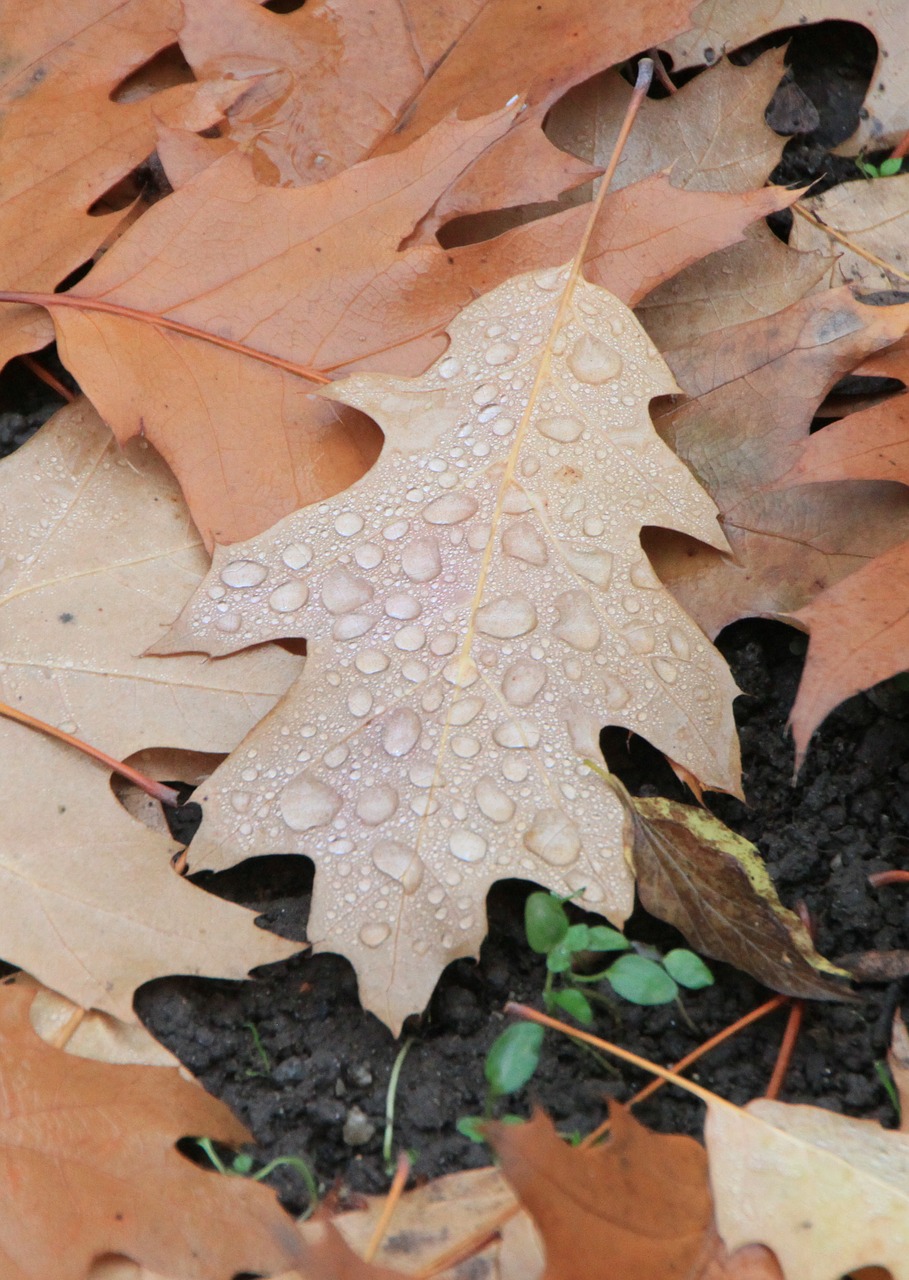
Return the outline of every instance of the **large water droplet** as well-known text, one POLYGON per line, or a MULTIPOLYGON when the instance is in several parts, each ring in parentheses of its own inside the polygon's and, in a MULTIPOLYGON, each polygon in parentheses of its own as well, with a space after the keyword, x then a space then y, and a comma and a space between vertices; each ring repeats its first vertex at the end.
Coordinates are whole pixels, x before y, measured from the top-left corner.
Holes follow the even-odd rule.
POLYGON ((417 617, 421 611, 421 606, 415 597, 405 592, 396 592, 389 596, 385 602, 384 608, 387 615, 398 620, 410 620, 417 617))
POLYGON ((482 813, 489 819, 497 823, 509 822, 515 813, 515 805, 511 797, 498 787, 492 778, 485 776, 479 779, 474 790, 475 799, 482 813))
POLYGON ((609 552, 597 550, 593 551, 571 549, 563 546, 563 552, 568 563, 577 575, 604 590, 609 587, 613 572, 613 557, 609 552))
POLYGON ((361 941, 367 946, 371 948, 376 948, 383 944, 389 936, 391 931, 389 925, 383 923, 376 922, 365 925, 361 928, 359 936, 361 941))
POLYGON ((332 636, 335 640, 346 641, 358 638, 365 634, 375 626, 375 618, 365 614, 348 614, 337 619, 332 628, 332 636))
POLYGON ((623 366, 620 354, 613 346, 586 332, 576 340, 567 358, 568 367, 579 381, 592 385, 598 385, 616 378, 621 374, 623 366))
POLYGON ((657 657, 653 659, 653 666, 658 676, 667 684, 674 684, 678 676, 678 670, 675 665, 661 657, 657 657))
POLYGON ((611 711, 618 711, 628 703, 630 696, 629 690, 622 682, 610 675, 605 675, 603 681, 606 707, 611 711))
POLYGON ((682 661, 688 661, 691 656, 691 648, 688 639, 682 631, 677 628, 670 628, 668 634, 669 643, 673 653, 682 661))
POLYGON ((481 745, 478 739, 469 735, 456 735, 452 737, 450 744, 453 754, 462 759, 470 759, 476 756, 481 749, 481 745))
POLYGON ((242 621, 240 613, 229 611, 215 617, 215 625, 217 629, 227 634, 232 634, 236 632, 240 629, 242 621))
POLYGON ((361 718, 369 714, 373 704, 373 698, 368 690, 362 687, 353 689, 348 696, 347 703, 350 713, 357 718, 361 718))
POLYGON ((266 567, 256 562, 247 560, 238 560, 228 564, 221 570, 220 575, 222 582, 229 587, 238 588, 247 588, 256 586, 262 583, 268 575, 268 571, 266 567))
POLYGON ((536 626, 537 620, 536 612, 530 600, 524 595, 517 594, 501 598, 481 607, 476 613, 476 625, 478 630, 484 634, 497 638, 515 638, 528 633, 536 626))
POLYGON ((461 727, 469 723, 483 710, 485 703, 483 698, 475 696, 463 698, 452 705, 449 715, 449 723, 454 726, 461 727))
POLYGON ((373 589, 370 583, 364 579, 355 576, 342 566, 336 565, 327 573, 322 586, 322 601, 330 613, 338 615, 352 612, 370 601, 373 595, 373 589))
POLYGON ((308 589, 304 583, 297 581, 284 583, 277 588, 269 595, 268 600, 269 607, 277 613, 288 613, 296 611, 304 605, 308 598, 308 589))
POLYGON ((358 566, 365 570, 371 570, 380 564, 384 556, 382 549, 378 545, 371 543, 362 543, 354 553, 354 559, 358 566))
POLYGON ((536 423, 537 430, 545 437, 561 443, 571 443, 578 439, 584 430, 584 423, 576 418, 568 416, 552 416, 538 419, 536 423))
POLYGON ((359 794, 356 805, 357 816, 366 824, 372 826, 379 825, 393 816, 397 809, 399 801, 398 792, 392 787, 385 784, 364 788, 359 794))
POLYGON ((309 547, 299 544, 289 544, 282 553, 282 560, 288 568, 297 571, 309 564, 312 558, 312 552, 309 547))
POLYGON ((423 865, 414 851, 398 841, 386 840, 377 843, 372 852, 373 862, 380 871, 402 884, 406 894, 412 894, 419 886, 423 877, 423 865))
POLYGON ((288 827, 297 832, 303 832, 328 824, 342 808, 343 799, 335 790, 323 783, 311 773, 304 772, 291 779, 281 791, 278 802, 281 814, 288 827))
POLYGON ((648 654, 654 650, 656 642, 655 632, 648 626, 641 626, 627 630, 626 639, 632 651, 639 655, 648 654))
POLYGON ((473 516, 477 512, 479 504, 471 494, 464 492, 452 492, 443 495, 427 505, 422 514, 427 522, 434 525, 451 525, 459 523, 473 516))
POLYGON ((502 681, 502 692, 506 700, 514 706, 527 706, 531 704, 545 685, 547 677, 545 668, 541 663, 526 658, 517 660, 504 673, 502 681))
POLYGON ((559 614, 559 621, 553 628, 553 635, 581 652, 591 652, 598 647, 601 639, 601 628, 588 596, 583 590, 572 590, 559 595, 554 602, 559 614))
POLYGON ((360 652, 355 659, 355 667, 363 674, 376 674, 386 670, 389 664, 389 658, 381 651, 377 649, 367 649, 360 652))
POLYGON ((486 383, 478 387, 472 396, 472 401, 479 406, 484 406, 490 404, 495 401, 499 393, 497 386, 493 383, 486 383))
POLYGON ((395 647, 402 652, 416 652, 425 645, 426 637, 424 630, 417 626, 406 626, 398 630, 393 639, 395 647))
POLYGON ((518 520, 508 524, 503 532, 502 545, 505 554, 533 565, 542 566, 548 562, 548 550, 543 536, 530 520, 518 520))
POLYGON ((401 563, 407 577, 416 582, 427 582, 438 576, 442 569, 441 554, 438 540, 431 536, 425 536, 414 540, 403 548, 401 556, 401 563))
POLYGON ((504 748, 515 749, 535 749, 539 744, 541 735, 539 729, 533 722, 526 720, 509 720, 496 727, 493 733, 493 737, 496 743, 504 748))
POLYGON ((518 354, 518 348, 515 343, 507 341, 494 342, 485 352, 484 356, 486 363, 492 366, 500 366, 509 362, 518 354))
POLYGON ((383 747, 389 755, 396 758, 402 757, 415 747, 420 735, 421 725, 418 715, 409 708, 399 708, 390 714, 386 720, 382 740, 383 747))
POLYGON ((629 575, 632 584, 639 588, 646 589, 654 589, 659 587, 660 583, 648 561, 644 560, 636 562, 631 568, 629 575))
POLYGON ((355 512, 350 511, 339 514, 335 520, 334 525, 336 532, 343 537, 348 537, 353 536, 360 532, 364 526, 364 522, 361 516, 355 512))
POLYGON ((447 380, 455 377, 460 373, 462 366, 462 361, 455 357, 447 357, 441 361, 438 367, 439 376, 447 380))
POLYGON ((479 861, 484 857, 487 850, 487 841, 481 836, 468 830, 461 829, 454 832, 449 839, 449 848, 452 854, 461 861, 468 863, 474 863, 479 861))
POLYGON ((531 826, 524 835, 524 845, 530 852, 544 860, 547 864, 557 867, 566 867, 576 862, 581 850, 581 841, 577 827, 560 809, 546 808, 536 812, 531 826))

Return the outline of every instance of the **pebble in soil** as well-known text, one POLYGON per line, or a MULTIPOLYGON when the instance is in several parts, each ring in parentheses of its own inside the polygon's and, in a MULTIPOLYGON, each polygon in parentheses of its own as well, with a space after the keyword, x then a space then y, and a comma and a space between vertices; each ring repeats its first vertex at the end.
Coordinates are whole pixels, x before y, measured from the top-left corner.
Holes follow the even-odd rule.
MULTIPOLYGON (((871 890, 866 875, 906 860, 909 848, 909 695, 895 681, 851 700, 830 717, 815 739, 797 785, 791 785, 793 751, 785 726, 803 661, 804 636, 779 624, 751 621, 729 628, 719 642, 745 695, 737 701, 749 807, 725 797, 711 797, 711 805, 727 822, 759 845, 787 906, 804 898, 818 927, 818 945, 826 955, 909 946, 909 898, 898 888, 871 890)), ((251 1127, 260 1159, 302 1154, 325 1186, 337 1181, 352 1191, 379 1192, 387 1187, 382 1150, 387 1083, 400 1043, 358 1005, 354 972, 343 958, 327 955, 309 959, 303 956, 261 971, 258 979, 244 984, 173 978, 149 984, 138 993, 137 1009, 148 1027, 251 1127), (246 1023, 254 1023, 270 1065, 266 1069, 246 1023)), ((487 1162, 487 1153, 456 1133, 457 1117, 483 1110, 483 1056, 505 1023, 500 1011, 508 998, 539 1003, 544 968, 523 941, 523 902, 531 886, 511 880, 495 887, 489 898, 490 933, 477 963, 462 959, 449 966, 424 1017, 405 1028, 415 1038, 403 1066, 396 1101, 395 1149, 413 1148, 417 1172, 430 1177, 487 1162)), ((873 1065, 884 1054, 901 984, 865 988, 860 1006, 809 1005, 783 1097, 892 1124, 894 1115, 873 1065)), ((621 1004, 619 1021, 597 1017, 600 1033, 660 1062, 672 1062, 767 997, 755 981, 725 966, 714 965, 717 985, 685 999, 693 1030, 673 1005, 647 1009, 621 1004)), ((565 1132, 589 1130, 603 1117, 605 1095, 629 1096, 645 1079, 623 1065, 610 1075, 566 1041, 549 1036, 532 1085, 508 1106, 519 1111, 539 1101, 565 1132)), ((220 875, 199 877, 206 887, 257 909, 277 932, 303 939, 312 877, 311 864, 302 856, 257 859, 220 875)), ((693 1076, 738 1104, 764 1092, 773 1065, 785 1016, 778 1012, 712 1053, 693 1076)), ((609 762, 638 791, 667 794, 677 785, 645 743, 607 740, 609 762)), ((660 1130, 700 1132, 701 1104, 667 1089, 640 1109, 641 1118, 660 1130)), ((668 950, 679 936, 638 910, 629 925, 629 935, 668 950)), ((306 1198, 297 1175, 283 1167, 271 1179, 291 1209, 302 1210, 306 1198)))

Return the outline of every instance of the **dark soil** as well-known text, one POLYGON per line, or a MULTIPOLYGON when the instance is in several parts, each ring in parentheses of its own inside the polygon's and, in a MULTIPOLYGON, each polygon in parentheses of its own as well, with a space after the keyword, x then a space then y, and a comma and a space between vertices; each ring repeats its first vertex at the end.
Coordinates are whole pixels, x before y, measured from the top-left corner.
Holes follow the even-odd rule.
MULTIPOLYGON (((896 681, 853 699, 831 716, 816 737, 797 784, 792 786, 793 749, 785 726, 803 663, 805 638, 778 624, 750 620, 728 629, 719 642, 745 695, 737 703, 748 807, 721 796, 710 805, 726 822, 758 844, 787 906, 804 900, 817 927, 818 948, 831 958, 863 951, 909 947, 909 894, 899 886, 873 891, 867 874, 909 862, 909 692, 896 681)), ((135 1004, 147 1027, 250 1126, 262 1162, 279 1155, 303 1156, 324 1186, 338 1183, 352 1191, 383 1191, 388 1182, 382 1150, 389 1077, 401 1044, 358 1005, 353 970, 341 957, 300 958, 263 970, 247 984, 170 977, 142 988, 135 1004)), ((411 1038, 395 1101, 394 1149, 413 1148, 418 1174, 430 1176, 487 1162, 487 1153, 458 1134, 456 1120, 484 1109, 484 1053, 505 1024, 501 1010, 508 998, 539 1004, 544 967, 523 941, 523 905, 530 885, 505 881, 489 897, 490 932, 478 963, 462 959, 448 967, 425 1016, 405 1029, 411 1038)), ((842 22, 793 32, 793 83, 774 105, 774 125, 798 132, 789 145, 777 180, 834 182, 856 175, 853 164, 829 153, 852 129, 874 62, 874 43, 863 29, 842 22)), ((898 982, 863 987, 860 1005, 810 1004, 782 1097, 892 1124, 895 1114, 874 1066, 886 1053, 891 1020, 909 988, 898 982)), ((691 1026, 675 1005, 646 1009, 623 1004, 614 1019, 604 1012, 596 1030, 661 1063, 671 1063, 768 997, 755 981, 727 967, 715 964, 716 985, 684 1000, 691 1026)), ((566 1132, 587 1131, 601 1121, 606 1095, 629 1097, 645 1079, 626 1067, 606 1069, 566 1040, 550 1035, 533 1085, 508 1105, 514 1111, 539 1101, 566 1132)), ((258 859, 221 875, 196 878, 205 888, 262 912, 262 922, 293 938, 304 939, 313 872, 308 859, 288 856, 258 859)), ((693 1076, 739 1104, 764 1092, 775 1060, 785 1016, 780 1011, 715 1050, 693 1076)), ((666 767, 647 745, 611 733, 605 744, 609 763, 634 789, 684 798, 666 767)), ((12 384, 8 373, 0 382, 0 419, 0 444, 14 447, 49 413, 46 390, 12 384)), ((640 1109, 640 1119, 661 1130, 700 1132, 702 1107, 667 1088, 640 1109)), ((629 936, 667 949, 680 941, 674 932, 638 911, 628 927, 629 936)), ((302 1179, 285 1166, 270 1177, 291 1210, 307 1205, 302 1179)))

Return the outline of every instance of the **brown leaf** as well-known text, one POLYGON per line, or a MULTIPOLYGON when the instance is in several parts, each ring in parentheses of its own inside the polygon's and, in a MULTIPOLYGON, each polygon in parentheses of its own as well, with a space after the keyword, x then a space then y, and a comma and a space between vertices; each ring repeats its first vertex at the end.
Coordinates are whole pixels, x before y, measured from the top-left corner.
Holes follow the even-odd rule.
POLYGON ((630 824, 629 845, 640 901, 648 912, 679 929, 693 948, 711 957, 734 965, 774 990, 788 995, 818 999, 853 1000, 852 992, 835 978, 849 978, 848 972, 833 966, 816 952, 807 929, 797 915, 783 906, 756 848, 707 811, 660 798, 646 799, 631 797, 617 779, 610 777, 607 782, 623 802, 630 824))
POLYGON ((791 242, 797 249, 826 251, 833 250, 837 258, 831 276, 835 283, 845 282, 871 291, 907 290, 909 286, 909 259, 906 254, 906 240, 909 227, 909 173, 888 178, 844 183, 818 196, 802 199, 799 205, 838 235, 834 236, 803 217, 795 216, 791 242), (851 242, 857 247, 852 249, 840 236, 851 242))
POLYGON ((303 680, 202 788, 205 822, 193 845, 193 865, 215 867, 278 848, 311 856, 319 866, 308 932, 317 949, 346 953, 358 968, 362 1002, 393 1026, 426 1003, 442 966, 460 955, 474 954, 485 932, 484 900, 491 883, 510 874, 534 879, 619 921, 630 911, 633 889, 623 856, 624 818, 620 802, 587 771, 604 721, 635 729, 711 788, 737 790, 738 755, 731 712, 734 687, 725 664, 661 588, 638 546, 642 518, 718 540, 713 509, 691 477, 652 434, 647 402, 675 385, 632 315, 616 298, 559 268, 513 279, 466 308, 452 325, 447 354, 418 380, 355 374, 330 392, 373 414, 387 435, 380 461, 352 491, 288 518, 260 538, 218 553, 209 578, 185 610, 167 648, 221 650, 253 644, 268 634, 306 634, 310 650, 303 680))
MULTIPOLYGON (((92 205, 154 150, 156 120, 194 130, 212 126, 238 89, 226 82, 177 85, 132 101, 114 101, 113 93, 129 73, 173 41, 173 25, 179 6, 172 0, 97 0, 62 7, 54 0, 39 0, 29 6, 27 23, 15 7, 6 9, 0 23, 4 54, 0 92, 0 111, 3 117, 3 147, 0 156, 0 226, 4 288, 49 292, 92 255, 124 218, 125 212, 89 214, 92 205)), ((35 350, 52 340, 52 329, 39 309, 4 305, 0 311, 0 366, 17 353, 35 350)))
MULTIPOLYGON (((491 118, 444 122, 406 151, 375 159, 301 191, 260 186, 246 156, 227 155, 146 213, 54 311, 64 360, 122 442, 139 433, 153 442, 174 469, 205 541, 227 543, 254 535, 302 505, 340 491, 360 476, 378 455, 381 434, 361 415, 311 398, 312 385, 293 373, 154 325, 158 314, 294 364, 330 371, 354 367, 418 374, 445 349, 444 327, 465 304, 517 272, 562 263, 576 248, 588 214, 581 208, 516 229, 492 242, 445 251, 436 244, 400 248, 451 182, 509 128, 511 111, 491 118), (92 310, 92 300, 144 313, 125 317, 92 310)), ((730 196, 675 192, 657 177, 609 199, 588 257, 590 276, 631 301, 698 257, 737 240, 751 222, 790 202, 795 193, 769 190, 730 196)))
POLYGON ((782 1280, 782 1274, 768 1250, 754 1248, 729 1256, 715 1232, 705 1150, 692 1137, 654 1134, 638 1123, 627 1109, 613 1103, 609 1140, 591 1150, 579 1150, 563 1142, 546 1116, 538 1111, 530 1123, 513 1127, 493 1122, 486 1128, 506 1176, 540 1230, 546 1253, 544 1280, 591 1280, 608 1274, 642 1280, 782 1280))
MULTIPOLYGON (((829 712, 843 700, 905 669, 909 637, 909 540, 894 546, 820 594, 792 616, 810 632, 808 658, 790 719, 799 761, 804 757, 811 735, 829 712)), ((812 490, 800 486, 845 481, 888 480, 909 486, 909 397, 902 395, 858 413, 811 436, 793 467, 781 481, 781 486, 796 485, 800 494, 810 495, 812 490)))
POLYGON ((909 535, 909 493, 897 485, 864 481, 780 489, 780 482, 797 461, 807 441, 814 410, 834 382, 866 356, 900 337, 909 320, 909 307, 866 307, 843 288, 808 298, 777 314, 705 336, 665 356, 691 401, 654 418, 661 436, 683 457, 717 502, 734 558, 663 533, 647 537, 644 543, 661 578, 711 636, 740 617, 790 615, 868 560, 909 535))
MULTIPOLYGON (((186 657, 171 659, 141 657, 204 571, 206 559, 172 478, 151 451, 138 442, 123 456, 88 403, 77 400, 0 467, 4 498, 0 513, 0 540, 7 556, 0 570, 0 699, 71 731, 121 758, 145 746, 167 743, 193 749, 228 750, 273 705, 302 664, 276 646, 222 664, 186 657)), ((0 954, 84 1007, 96 1007, 131 1022, 133 988, 156 976, 177 972, 243 978, 251 967, 288 956, 297 947, 255 927, 253 913, 205 893, 174 873, 169 863, 176 845, 134 822, 113 797, 106 771, 71 748, 5 719, 0 720, 0 745, 4 760, 0 873, 5 908, 0 923, 0 954)))
POLYGON ((5 1189, 0 1230, 0 1262, 5 1280, 82 1280, 96 1255, 122 1253, 156 1270, 188 1280, 218 1280, 239 1270, 265 1271, 288 1266, 296 1256, 295 1230, 269 1190, 244 1179, 221 1178, 197 1168, 176 1151, 174 1143, 185 1135, 204 1135, 237 1146, 250 1137, 225 1107, 168 1067, 113 1065, 72 1056, 50 1047, 34 1033, 28 1018, 33 995, 24 985, 0 986, 0 1076, 3 1080, 0 1161, 5 1189))

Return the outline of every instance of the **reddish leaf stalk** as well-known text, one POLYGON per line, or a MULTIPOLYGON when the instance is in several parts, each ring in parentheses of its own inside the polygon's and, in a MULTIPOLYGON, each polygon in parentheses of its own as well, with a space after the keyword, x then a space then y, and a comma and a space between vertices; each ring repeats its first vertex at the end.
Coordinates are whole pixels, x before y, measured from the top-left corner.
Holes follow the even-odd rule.
POLYGON ((148 777, 130 766, 113 758, 98 748, 60 729, 0 702, 0 715, 41 732, 75 748, 136 785, 143 791, 163 804, 173 807, 179 804, 179 795, 175 790, 156 780, 148 777))
POLYGON ((411 1166, 409 1158, 405 1152, 401 1152, 398 1157, 396 1170, 380 1216, 363 1256, 363 1260, 368 1263, 373 1260, 388 1229, 392 1217, 406 1185, 411 1166))
POLYGON ((877 873, 870 874, 867 878, 870 885, 875 888, 878 888, 894 884, 905 884, 909 883, 909 870, 890 869, 877 873))
POLYGON ((38 378, 69 403, 73 402, 75 398, 74 393, 40 364, 32 355, 23 354, 19 357, 23 365, 38 378))
POLYGON ((773 1100, 778 1098, 791 1062, 803 1019, 804 1000, 793 1000, 773 1071, 764 1096, 769 1099, 773 1100))
POLYGON ((123 305, 71 294, 49 294, 2 290, 0 294, 0 302, 19 303, 44 307, 51 311, 56 307, 109 314, 147 324, 155 328, 173 331, 259 361, 321 385, 328 384, 332 380, 320 372, 192 326, 157 314, 127 307, 123 305))

